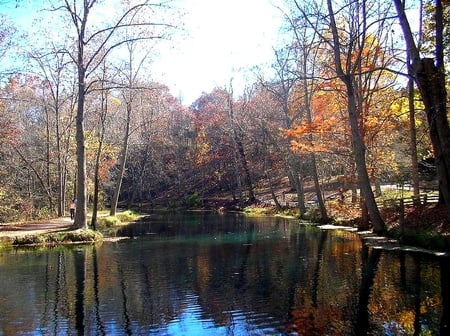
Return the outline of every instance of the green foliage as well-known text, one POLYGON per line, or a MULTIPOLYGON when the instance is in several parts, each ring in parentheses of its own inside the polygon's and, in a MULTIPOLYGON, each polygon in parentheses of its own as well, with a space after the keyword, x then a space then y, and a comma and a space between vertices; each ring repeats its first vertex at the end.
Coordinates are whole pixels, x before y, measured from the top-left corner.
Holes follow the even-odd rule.
POLYGON ((46 218, 52 218, 54 217, 54 213, 47 207, 42 207, 44 208, 40 208, 37 212, 37 218, 41 219, 46 218))
POLYGON ((271 215, 275 214, 275 209, 272 207, 261 207, 253 206, 249 206, 244 208, 244 213, 249 216, 271 215))
POLYGON ((120 225, 123 223, 134 221, 140 216, 131 210, 127 210, 119 213, 114 216, 109 216, 99 217, 97 220, 97 229, 102 230, 116 226, 120 225))
POLYGON ((284 208, 278 211, 277 211, 275 207, 260 207, 252 205, 244 208, 244 213, 248 216, 274 215, 277 215, 285 217, 290 217, 299 218, 301 217, 297 209, 288 208, 284 208))
POLYGON ((307 212, 304 217, 306 217, 303 219, 307 219, 315 223, 320 222, 321 218, 321 214, 319 208, 317 207, 311 207, 307 212))
POLYGON ((119 213, 115 216, 122 222, 130 222, 135 220, 138 218, 138 214, 135 213, 131 210, 126 210, 126 211, 119 213))
POLYGON ((196 192, 194 192, 194 193, 187 197, 186 201, 189 208, 192 208, 198 206, 200 203, 200 197, 198 193, 196 192))
POLYGON ((105 216, 107 217, 102 217, 98 218, 97 223, 97 228, 100 229, 109 228, 118 225, 122 224, 121 223, 120 219, 116 216, 105 216))

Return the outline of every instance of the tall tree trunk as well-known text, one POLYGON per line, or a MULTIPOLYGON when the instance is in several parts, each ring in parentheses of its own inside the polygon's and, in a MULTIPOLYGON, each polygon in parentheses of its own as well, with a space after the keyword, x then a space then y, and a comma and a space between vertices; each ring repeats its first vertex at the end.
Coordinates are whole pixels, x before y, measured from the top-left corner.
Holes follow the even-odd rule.
POLYGON ((423 101, 429 126, 430 137, 433 147, 438 177, 440 197, 440 203, 445 203, 448 215, 450 219, 450 128, 447 116, 447 94, 445 84, 445 76, 443 46, 443 29, 444 31, 442 4, 441 0, 436 0, 436 10, 435 14, 436 22, 436 64, 433 59, 427 58, 421 59, 418 48, 415 42, 405 11, 403 2, 400 0, 394 0, 400 23, 404 36, 407 47, 407 51, 411 64, 408 69, 408 74, 414 79, 419 90, 423 101))
MULTIPOLYGON (((94 186, 93 201, 92 212, 91 225, 94 230, 96 230, 97 224, 97 217, 99 198, 99 174, 101 158, 105 133, 105 125, 106 119, 108 112, 108 92, 104 86, 105 77, 102 81, 101 99, 100 122, 100 128, 98 136, 98 147, 96 155, 95 165, 94 172, 94 186)), ((103 75, 106 75, 106 69, 104 66, 103 71, 103 75)))
POLYGON ((239 204, 242 209, 244 204, 243 199, 242 180, 239 166, 238 153, 238 143, 236 131, 234 123, 234 113, 232 97, 232 90, 231 93, 228 93, 227 101, 228 105, 228 116, 229 130, 231 134, 231 138, 233 146, 233 159, 235 176, 238 190, 239 204))
MULTIPOLYGON (((87 187, 86 178, 87 180, 86 171, 86 152, 84 137, 84 113, 85 91, 85 69, 83 65, 83 52, 79 50, 78 69, 78 99, 77 108, 78 106, 76 121, 77 166, 76 201, 77 199, 75 218, 74 223, 74 227, 78 228, 87 229, 87 187)), ((80 42, 80 49, 83 50, 82 42, 80 42)))
POLYGON ((419 196, 419 176, 418 169, 417 146, 417 141, 415 121, 414 91, 414 81, 410 78, 408 82, 408 91, 409 113, 409 123, 410 147, 411 169, 411 174, 413 189, 413 194, 415 197, 419 196))
POLYGON ((324 197, 323 196, 320 185, 318 172, 316 159, 316 155, 312 152, 311 157, 313 167, 312 174, 315 190, 317 197, 318 204, 321 217, 321 222, 328 222, 329 220, 327 212, 325 205, 324 197))
POLYGON ((435 159, 439 183, 440 203, 445 203, 448 211, 448 216, 450 219, 450 129, 447 115, 445 82, 444 73, 436 67, 432 59, 422 59, 416 74, 417 82, 424 104, 429 126, 430 138, 433 145, 435 159))
POLYGON ((273 186, 272 176, 270 172, 269 165, 269 149, 267 141, 267 131, 264 127, 263 134, 263 144, 265 152, 264 159, 264 172, 269 184, 269 189, 273 200, 277 209, 277 210, 281 210, 281 205, 278 200, 273 186))
POLYGON ((354 75, 344 72, 341 60, 341 52, 338 29, 333 10, 331 0, 327 0, 328 12, 330 17, 333 42, 333 48, 336 70, 338 76, 346 86, 347 102, 347 107, 351 131, 352 143, 353 152, 357 171, 360 189, 368 211, 373 227, 374 232, 378 233, 383 231, 385 225, 378 208, 375 199, 371 186, 366 164, 365 151, 365 144, 361 132, 358 117, 357 97, 355 92, 354 81, 354 75))
MULTIPOLYGON (((316 154, 311 152, 312 174, 313 180, 321 217, 321 222, 328 222, 329 220, 326 209, 323 195, 320 187, 319 176, 317 167, 316 154)), ((310 106, 310 92, 308 89, 308 81, 305 75, 303 80, 304 96, 304 102, 306 113, 306 119, 309 124, 313 123, 312 122, 312 112, 310 106)), ((307 71, 307 67, 306 56, 303 65, 303 71, 306 75, 307 71)), ((309 134, 308 139, 311 143, 314 139, 312 134, 309 134)))
POLYGON ((127 117, 125 130, 123 144, 121 150, 119 162, 118 174, 111 204, 110 213, 111 217, 115 215, 117 211, 118 202, 126 164, 128 149, 130 130, 131 117, 132 109, 131 102, 127 102, 126 106, 127 112, 127 117))
MULTIPOLYGON (((142 198, 142 182, 144 175, 146 171, 146 166, 147 162, 149 159, 149 155, 145 154, 144 154, 141 162, 141 166, 139 172, 137 176, 135 176, 136 181, 135 183, 132 187, 132 194, 130 198, 128 203, 128 207, 131 208, 135 202, 137 196, 141 194, 140 198, 142 198)), ((142 152, 147 153, 149 152, 149 144, 147 144, 145 150, 142 152)))
POLYGON ((46 187, 48 191, 47 194, 48 196, 49 208, 52 212, 54 211, 53 196, 51 184, 51 171, 50 167, 51 163, 50 152, 51 152, 50 145, 50 118, 49 114, 48 107, 45 101, 42 103, 45 105, 44 110, 45 108, 46 122, 46 187))
POLYGON ((58 199, 57 212, 59 217, 63 216, 65 212, 65 175, 63 171, 63 159, 63 155, 61 149, 61 138, 60 129, 59 110, 58 103, 56 103, 55 111, 56 135, 56 141, 57 163, 57 178, 58 176, 57 187, 58 199))
MULTIPOLYGON (((94 171, 94 184, 93 203, 92 212, 91 225, 94 230, 96 230, 97 224, 97 218, 99 198, 99 175, 101 155, 103 146, 104 134, 104 120, 102 120, 102 124, 99 139, 94 171)), ((104 111, 101 115, 103 116, 104 111)))
POLYGON ((254 203, 254 202, 256 198, 255 197, 253 185, 250 170, 248 166, 248 162, 245 154, 244 147, 241 140, 237 138, 236 144, 237 142, 238 151, 241 163, 244 171, 246 183, 247 184, 248 196, 249 194, 248 199, 249 203, 254 203))
POLYGON ((350 79, 344 84, 346 84, 348 99, 348 109, 352 138, 352 145, 356 166, 359 184, 363 199, 365 203, 373 228, 374 232, 381 233, 384 229, 384 222, 381 216, 375 200, 375 196, 371 187, 370 181, 366 165, 365 152, 365 146, 360 131, 357 114, 357 109, 355 101, 355 95, 353 86, 350 79))

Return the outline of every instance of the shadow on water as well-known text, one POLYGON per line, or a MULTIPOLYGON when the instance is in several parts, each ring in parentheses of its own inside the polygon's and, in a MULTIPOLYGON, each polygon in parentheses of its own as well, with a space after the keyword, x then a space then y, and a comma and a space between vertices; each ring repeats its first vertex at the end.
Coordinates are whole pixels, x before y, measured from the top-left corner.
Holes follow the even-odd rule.
POLYGON ((450 283, 450 258, 443 258, 440 260, 441 280, 441 284, 442 306, 443 306, 442 311, 442 315, 440 321, 441 321, 440 328, 441 335, 450 335, 450 292, 448 284, 450 283))
POLYGON ((279 218, 250 218, 238 215, 195 214, 159 214, 150 216, 136 224, 120 228, 118 233, 133 239, 100 245, 0 251, 0 335, 31 334, 59 335, 63 334, 96 335, 261 335, 307 334, 312 335, 393 335, 448 334, 449 304, 449 260, 417 253, 383 250, 363 245, 358 235, 345 231, 329 231, 279 218))
POLYGON ((93 289, 94 293, 95 311, 95 320, 98 327, 98 331, 99 335, 106 335, 104 324, 103 320, 100 313, 100 282, 99 284, 100 279, 99 266, 97 253, 98 247, 94 247, 92 255, 93 275, 93 289))
POLYGON ((85 308, 84 302, 85 286, 84 288, 85 280, 85 269, 86 255, 85 257, 86 250, 74 250, 73 252, 75 271, 76 286, 75 297, 75 318, 76 326, 75 326, 78 335, 85 335, 85 328, 84 324, 85 318, 84 312, 85 308))
POLYGON ((381 249, 372 249, 370 250, 364 246, 361 251, 363 265, 361 282, 359 290, 358 303, 356 318, 354 325, 354 331, 355 335, 367 335, 369 328, 369 312, 368 308, 371 292, 374 282, 375 275, 377 270, 379 261, 381 256, 381 249))

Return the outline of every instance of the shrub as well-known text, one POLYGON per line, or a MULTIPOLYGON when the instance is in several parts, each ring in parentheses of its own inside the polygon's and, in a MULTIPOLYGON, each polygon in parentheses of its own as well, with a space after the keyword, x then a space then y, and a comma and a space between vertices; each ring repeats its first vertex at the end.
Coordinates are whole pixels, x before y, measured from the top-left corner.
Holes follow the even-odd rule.
POLYGON ((200 203, 200 198, 197 192, 194 192, 193 194, 187 197, 187 203, 188 207, 195 207, 199 205, 200 203))
POLYGON ((116 215, 117 218, 122 222, 130 222, 136 220, 138 217, 138 215, 132 211, 131 210, 127 210, 123 212, 116 215))
POLYGON ((94 242, 101 241, 103 237, 101 233, 89 229, 87 230, 77 230, 73 231, 52 233, 46 234, 28 235, 20 237, 15 237, 12 243, 14 245, 51 245, 63 243, 77 243, 84 242, 89 243, 94 242))
POLYGON ((100 229, 112 227, 117 225, 121 224, 121 222, 117 216, 105 216, 107 217, 102 217, 98 218, 97 223, 97 228, 100 229))

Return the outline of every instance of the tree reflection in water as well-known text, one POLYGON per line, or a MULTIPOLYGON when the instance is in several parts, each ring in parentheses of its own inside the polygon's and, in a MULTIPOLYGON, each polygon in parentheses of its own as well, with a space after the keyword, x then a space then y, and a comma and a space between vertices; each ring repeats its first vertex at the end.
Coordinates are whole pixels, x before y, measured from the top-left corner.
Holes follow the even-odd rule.
POLYGON ((449 281, 448 260, 418 253, 387 251, 363 246, 357 234, 345 231, 324 231, 309 225, 300 225, 297 221, 278 218, 248 218, 238 215, 189 214, 155 215, 140 223, 125 228, 119 233, 134 237, 127 241, 90 246, 25 249, 0 252, 0 334, 8 335, 26 333, 36 334, 135 335, 147 334, 170 335, 227 335, 270 334, 329 335, 402 334, 411 335, 423 333, 446 334, 448 326, 448 288, 442 285, 449 281))

